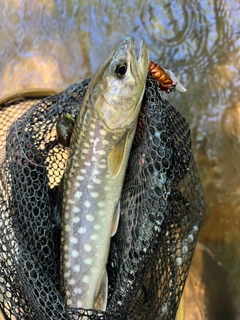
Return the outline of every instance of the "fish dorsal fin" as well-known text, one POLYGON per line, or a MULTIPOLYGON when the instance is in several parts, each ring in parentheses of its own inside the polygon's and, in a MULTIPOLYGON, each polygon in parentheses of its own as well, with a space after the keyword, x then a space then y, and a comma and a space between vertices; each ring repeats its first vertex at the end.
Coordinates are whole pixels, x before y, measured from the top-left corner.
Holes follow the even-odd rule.
POLYGON ((120 215, 120 200, 116 208, 113 218, 111 232, 111 237, 114 236, 118 228, 119 221, 120 215))
POLYGON ((127 144, 130 132, 130 130, 129 130, 125 132, 121 140, 113 147, 109 153, 108 158, 108 162, 112 178, 115 178, 119 173, 121 169, 123 163, 125 159, 126 151, 127 144))
POLYGON ((106 269, 105 269, 102 274, 102 275, 98 289, 95 295, 93 308, 96 310, 101 310, 106 311, 108 292, 108 278, 106 269))

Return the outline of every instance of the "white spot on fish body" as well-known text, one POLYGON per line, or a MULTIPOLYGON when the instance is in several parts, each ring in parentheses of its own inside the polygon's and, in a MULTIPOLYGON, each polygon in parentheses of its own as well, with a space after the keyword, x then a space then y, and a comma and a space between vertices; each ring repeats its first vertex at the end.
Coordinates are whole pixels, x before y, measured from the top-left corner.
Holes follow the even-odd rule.
POLYGON ((78 239, 75 237, 70 237, 70 243, 75 244, 79 243, 78 242, 78 239))
POLYGON ((104 202, 101 201, 97 203, 97 205, 99 208, 103 208, 104 206, 104 202))
POLYGON ((89 162, 84 162, 84 165, 87 166, 91 166, 91 163, 89 162))
POLYGON ((101 149, 97 151, 98 154, 102 156, 105 155, 106 155, 106 151, 101 149))
POLYGON ((93 183, 97 184, 101 184, 103 182, 101 180, 95 177, 92 178, 93 183))
POLYGON ((107 135, 107 132, 105 130, 101 129, 99 131, 100 135, 105 136, 107 135))
POLYGON ((73 218, 73 223, 78 223, 80 221, 80 217, 77 216, 73 218))
POLYGON ((99 195, 99 193, 97 192, 91 192, 90 195, 92 198, 97 198, 99 195))
POLYGON ((90 126, 92 129, 95 129, 96 127, 94 123, 91 123, 90 126))
MULTIPOLYGON (((80 175, 76 177, 77 180, 82 181, 84 180, 84 177, 80 175)), ((79 185, 78 188, 80 185, 79 183, 79 185)))
POLYGON ((86 169, 84 169, 84 168, 80 170, 80 172, 85 174, 87 172, 86 169))
POLYGON ((106 191, 111 191, 111 187, 109 186, 105 186, 104 189, 106 191))
POLYGON ((84 154, 88 154, 89 153, 89 149, 85 148, 84 149, 83 148, 81 152, 84 154))
POLYGON ((84 249, 86 252, 90 252, 92 250, 92 246, 90 244, 86 244, 82 247, 84 247, 84 249))
MULTIPOLYGON (((75 198, 78 199, 82 197, 82 192, 81 191, 77 191, 75 194, 75 198)), ((73 202, 74 204, 74 201, 73 202)))
POLYGON ((64 278, 68 279, 70 276, 70 272, 69 271, 64 273, 64 278))
POLYGON ((72 173, 75 173, 76 170, 73 168, 78 168, 80 166, 78 162, 74 162, 74 167, 72 167, 72 171, 71 169, 72 173))
POLYGON ((73 250, 72 253, 73 258, 75 258, 79 256, 79 252, 77 250, 73 250))
POLYGON ((70 308, 72 304, 72 300, 71 299, 67 299, 67 304, 70 308))
POLYGON ((74 206, 72 210, 73 213, 80 213, 80 208, 76 206, 74 206))
POLYGON ((93 264, 92 263, 92 258, 87 258, 85 259, 84 260, 84 264, 89 265, 93 264))
POLYGON ((65 214, 65 218, 68 219, 70 218, 70 216, 68 212, 69 210, 69 206, 66 206, 65 208, 67 212, 65 214))
POLYGON ((66 295, 68 298, 71 294, 70 293, 70 291, 66 291, 66 295))
POLYGON ((75 182, 74 185, 77 189, 78 188, 80 187, 80 183, 79 182, 75 182))
POLYGON ((87 189, 92 189, 95 188, 91 185, 87 185, 87 189))
POLYGON ((83 301, 79 300, 77 302, 77 308, 81 308, 82 306, 82 302, 83 301))
POLYGON ((64 251, 68 252, 69 248, 69 247, 66 243, 63 248, 64 251))
POLYGON ((70 266, 70 261, 67 261, 65 264, 65 265, 68 269, 70 266))
POLYGON ((105 215, 105 211, 101 210, 99 211, 98 212, 99 216, 104 216, 105 215))
POLYGON ((85 141, 83 144, 86 148, 90 148, 90 147, 89 143, 85 141))
POLYGON ((95 134, 93 131, 90 131, 89 134, 92 138, 95 134))
POLYGON ((90 201, 86 200, 84 203, 84 205, 86 208, 90 208, 91 206, 91 205, 90 201))
POLYGON ((72 278, 72 279, 69 280, 69 284, 72 285, 74 285, 76 282, 76 280, 72 278))
POLYGON ((106 167, 106 165, 104 164, 100 164, 98 167, 102 169, 105 169, 106 167))
POLYGON ((87 214, 85 218, 86 218, 87 221, 92 222, 94 221, 94 216, 90 214, 87 214))
POLYGON ((104 145, 104 146, 109 144, 109 141, 108 141, 104 139, 103 141, 102 139, 102 145, 104 145))
POLYGON ((90 236, 90 240, 91 240, 95 241, 99 239, 99 235, 97 234, 93 234, 90 236))
POLYGON ((100 174, 100 171, 96 169, 94 169, 92 173, 93 175, 97 175, 100 174))
POLYGON ((71 228, 70 225, 65 225, 65 231, 70 232, 71 228))
POLYGON ((77 232, 80 234, 85 234, 86 232, 86 228, 84 227, 80 227, 77 232))
POLYGON ((90 279, 88 275, 84 275, 82 279, 83 284, 84 283, 88 283, 90 279))
POLYGON ((76 272, 80 272, 80 265, 74 265, 73 267, 73 271, 76 272))
POLYGON ((100 225, 97 224, 93 226, 94 230, 98 231, 99 230, 101 229, 100 225))
POLYGON ((72 204, 71 205, 75 203, 76 202, 72 199, 68 199, 68 204, 72 204))
POLYGON ((78 288, 74 288, 73 290, 75 294, 81 294, 82 293, 82 289, 77 287, 78 288))

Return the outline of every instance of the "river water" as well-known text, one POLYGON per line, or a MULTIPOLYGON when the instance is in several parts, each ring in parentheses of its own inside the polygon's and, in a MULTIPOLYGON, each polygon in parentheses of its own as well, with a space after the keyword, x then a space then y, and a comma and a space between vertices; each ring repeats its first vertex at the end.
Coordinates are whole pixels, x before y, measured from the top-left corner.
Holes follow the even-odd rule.
POLYGON ((151 52, 151 59, 173 72, 187 89, 186 93, 174 92, 166 98, 184 115, 191 127, 193 149, 205 192, 206 214, 192 266, 185 290, 185 320, 231 320, 240 319, 240 156, 240 4, 238 0, 179 1, 107 0, 0 0, 0 96, 26 88, 43 88, 64 89, 69 85, 92 75, 102 60, 117 42, 127 35, 132 35, 138 40, 144 38, 151 52))

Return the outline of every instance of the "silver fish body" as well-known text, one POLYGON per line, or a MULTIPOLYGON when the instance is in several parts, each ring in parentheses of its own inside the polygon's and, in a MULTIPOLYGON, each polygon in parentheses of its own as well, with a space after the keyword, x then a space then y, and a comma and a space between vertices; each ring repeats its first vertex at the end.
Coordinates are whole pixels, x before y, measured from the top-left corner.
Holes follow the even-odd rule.
POLYGON ((90 83, 79 112, 77 116, 69 148, 69 156, 64 178, 63 193, 61 252, 61 277, 63 296, 68 307, 83 308, 106 309, 107 295, 107 280, 106 267, 109 251, 111 237, 116 231, 118 225, 119 211, 119 200, 128 159, 135 132, 137 121, 144 92, 148 70, 149 58, 148 50, 144 41, 140 42, 139 55, 137 59, 134 47, 134 41, 133 37, 127 37, 116 46, 97 71, 90 83))

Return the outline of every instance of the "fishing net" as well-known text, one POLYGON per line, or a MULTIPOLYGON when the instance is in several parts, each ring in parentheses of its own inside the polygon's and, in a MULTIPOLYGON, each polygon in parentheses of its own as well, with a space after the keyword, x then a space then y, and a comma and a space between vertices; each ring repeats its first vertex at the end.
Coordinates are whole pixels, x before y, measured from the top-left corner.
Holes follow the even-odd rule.
POLYGON ((1 139, 0 154, 0 308, 5 319, 43 320, 50 319, 148 319, 174 319, 184 286, 197 238, 203 214, 203 197, 201 185, 191 150, 190 130, 187 123, 177 110, 161 97, 161 92, 156 81, 149 74, 135 138, 131 152, 121 198, 121 214, 118 231, 112 239, 108 263, 109 287, 107 312, 79 309, 68 309, 62 301, 59 275, 60 229, 61 224, 57 208, 59 197, 58 187, 65 169, 68 149, 59 143, 56 134, 56 124, 61 116, 68 113, 75 117, 84 95, 90 79, 71 86, 61 93, 40 100, 38 96, 29 98, 24 97, 2 103, 0 107, 1 139))

